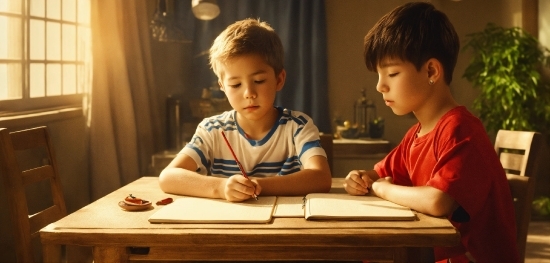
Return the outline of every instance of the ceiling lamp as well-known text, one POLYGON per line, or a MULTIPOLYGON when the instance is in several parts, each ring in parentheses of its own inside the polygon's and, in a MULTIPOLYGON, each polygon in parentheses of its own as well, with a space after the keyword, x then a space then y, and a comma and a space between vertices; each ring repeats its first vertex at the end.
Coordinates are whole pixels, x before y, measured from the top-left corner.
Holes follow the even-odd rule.
POLYGON ((215 18, 219 15, 220 11, 219 7, 216 0, 192 0, 192 10, 196 18, 197 18, 201 20, 211 20, 215 18))

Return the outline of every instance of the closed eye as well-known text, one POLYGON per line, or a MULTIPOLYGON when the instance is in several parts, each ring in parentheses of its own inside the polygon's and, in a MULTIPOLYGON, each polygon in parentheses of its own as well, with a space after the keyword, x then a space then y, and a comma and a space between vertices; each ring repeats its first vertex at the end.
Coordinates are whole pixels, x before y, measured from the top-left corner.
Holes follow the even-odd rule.
POLYGON ((228 85, 229 87, 233 88, 237 88, 241 86, 241 83, 236 84, 228 85))
POLYGON ((257 84, 261 84, 265 82, 267 80, 263 79, 265 80, 259 80, 253 81, 257 84))
POLYGON ((390 76, 388 77, 393 77, 399 74, 400 73, 392 73, 388 75, 390 76))

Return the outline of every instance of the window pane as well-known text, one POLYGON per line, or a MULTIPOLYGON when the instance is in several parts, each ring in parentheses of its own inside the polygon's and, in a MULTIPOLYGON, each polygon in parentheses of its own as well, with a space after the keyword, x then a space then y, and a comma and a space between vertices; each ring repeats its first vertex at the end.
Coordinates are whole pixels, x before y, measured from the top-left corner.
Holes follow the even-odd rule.
POLYGON ((46 60, 61 60, 61 24, 54 22, 46 22, 46 41, 47 39, 46 48, 46 60))
POLYGON ((65 61, 69 60, 71 61, 75 61, 76 59, 76 26, 74 25, 63 24, 62 27, 63 30, 62 35, 63 42, 62 55, 62 60, 65 61))
POLYGON ((20 14, 21 12, 21 8, 22 0, 0 0, 0 11, 5 12, 20 14))
POLYGON ((30 3, 30 15, 42 18, 45 17, 45 0, 31 0, 30 3))
POLYGON ((61 0, 63 1, 62 8, 62 20, 67 21, 76 22, 76 1, 74 0, 61 0))
POLYGON ((7 64, 3 62, 0 66, 0 100, 11 99, 18 99, 22 98, 22 82, 21 65, 16 63, 11 63, 7 64))
POLYGON ((46 96, 52 96, 61 95, 61 64, 47 64, 46 69, 46 96))
POLYGON ((22 55, 22 45, 19 43, 22 43, 21 25, 21 21, 20 19, 3 16, 0 16, 0 59, 21 59, 22 55))
POLYGON ((74 94, 76 94, 76 65, 63 65, 63 95, 74 94))
POLYGON ((78 0, 78 14, 77 12, 78 18, 78 22, 81 23, 88 25, 90 22, 90 12, 91 14, 90 1, 88 0, 78 0))
POLYGON ((40 63, 32 63, 30 66, 30 97, 41 97, 45 96, 45 68, 44 64, 40 63))
POLYGON ((84 91, 84 85, 86 85, 84 78, 85 74, 86 74, 85 71, 87 68, 80 64, 78 64, 77 67, 77 93, 83 93, 84 91))
POLYGON ((46 16, 47 18, 61 20, 61 5, 60 0, 45 0, 47 1, 46 6, 46 16))
POLYGON ((90 28, 79 26, 78 29, 78 42, 77 46, 78 50, 78 55, 77 60, 83 62, 81 61, 91 60, 91 35, 90 31, 91 32, 90 28))
POLYGON ((31 19, 30 22, 30 60, 45 60, 45 22, 41 20, 31 19))

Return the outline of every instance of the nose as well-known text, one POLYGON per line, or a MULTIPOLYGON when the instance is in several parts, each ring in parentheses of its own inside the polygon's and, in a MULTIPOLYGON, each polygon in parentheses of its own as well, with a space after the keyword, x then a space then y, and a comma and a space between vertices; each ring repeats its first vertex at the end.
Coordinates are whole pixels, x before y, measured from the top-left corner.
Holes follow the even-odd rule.
POLYGON ((244 97, 247 99, 253 99, 257 97, 257 93, 254 87, 255 86, 251 84, 247 84, 244 91, 244 97))
POLYGON ((377 83, 376 88, 376 89, 379 93, 383 93, 388 91, 388 89, 387 85, 384 84, 380 78, 379 79, 377 83))

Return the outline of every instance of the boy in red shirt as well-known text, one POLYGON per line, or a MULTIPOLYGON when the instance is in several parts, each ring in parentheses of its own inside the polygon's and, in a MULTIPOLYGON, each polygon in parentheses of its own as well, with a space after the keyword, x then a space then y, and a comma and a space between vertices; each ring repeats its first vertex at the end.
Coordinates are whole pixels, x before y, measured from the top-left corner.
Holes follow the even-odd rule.
POLYGON ((347 192, 352 195, 372 194, 423 213, 435 216, 446 216, 461 234, 461 243, 456 247, 435 247, 434 252, 436 261, 447 262, 519 262, 516 240, 516 229, 512 199, 505 173, 481 121, 454 100, 449 87, 459 51, 459 39, 452 25, 445 14, 439 11, 429 2, 406 3, 382 17, 364 38, 364 59, 368 69, 378 73, 377 91, 381 93, 386 104, 396 115, 404 115, 412 112, 419 122, 408 130, 401 143, 370 171, 354 170, 347 175, 344 186, 347 192))

